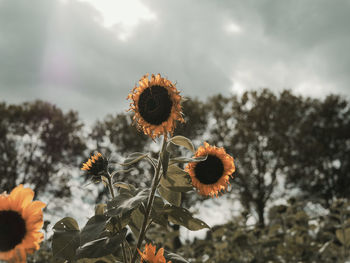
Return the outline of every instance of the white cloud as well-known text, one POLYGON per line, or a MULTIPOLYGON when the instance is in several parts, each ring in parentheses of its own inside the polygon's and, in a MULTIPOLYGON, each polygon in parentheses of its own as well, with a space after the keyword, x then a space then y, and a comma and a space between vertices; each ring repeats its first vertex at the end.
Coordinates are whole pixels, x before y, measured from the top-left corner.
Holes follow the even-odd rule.
POLYGON ((242 28, 237 24, 233 22, 229 22, 231 23, 228 23, 225 27, 226 32, 228 33, 232 33, 234 34, 242 32, 242 28))
POLYGON ((104 27, 109 28, 117 26, 119 31, 118 36, 120 40, 125 41, 129 38, 135 28, 143 21, 151 21, 156 19, 156 14, 153 12, 139 0, 130 0, 126 1, 116 0, 80 0, 80 1, 89 3, 92 6, 98 10, 101 15, 102 19, 102 23, 104 27))
POLYGON ((49 100, 60 107, 77 109, 85 120, 92 121, 97 118, 103 118, 106 114, 127 110, 128 104, 125 98, 140 77, 147 73, 159 73, 178 83, 178 87, 182 94, 201 98, 218 93, 238 92, 267 86, 277 92, 287 87, 303 94, 322 97, 331 92, 350 95, 350 56, 347 51, 350 41, 347 26, 350 22, 350 4, 343 0, 338 0, 336 5, 324 0, 311 0, 307 3, 300 0, 290 2, 266 0, 226 1, 195 0, 161 1, 157 0, 133 1, 82 0, 52 1, 40 0, 33 2, 12 0, 0 2, 0 58, 0 97, 12 103, 35 98, 49 100))

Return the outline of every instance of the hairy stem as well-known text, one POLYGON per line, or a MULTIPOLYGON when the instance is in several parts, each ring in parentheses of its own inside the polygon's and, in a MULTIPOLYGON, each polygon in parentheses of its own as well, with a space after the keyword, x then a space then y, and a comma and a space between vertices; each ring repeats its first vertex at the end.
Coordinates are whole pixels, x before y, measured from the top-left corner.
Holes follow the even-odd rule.
POLYGON ((162 164, 161 156, 163 156, 163 154, 166 148, 166 140, 164 136, 162 146, 158 157, 158 161, 152 183, 151 191, 148 198, 147 205, 143 222, 138 239, 137 245, 133 254, 132 258, 131 263, 135 263, 137 257, 138 251, 136 250, 140 248, 145 236, 147 228, 147 224, 149 216, 150 216, 153 203, 155 197, 155 193, 158 186, 161 174, 160 171, 162 164))
MULTIPOLYGON (((127 243, 127 241, 124 236, 124 239, 121 244, 123 256, 124 263, 126 263, 130 262, 130 256, 128 261, 126 254, 126 250, 125 243, 127 243)), ((122 218, 118 217, 118 223, 119 231, 121 231, 122 230, 121 219, 122 218)))
POLYGON ((122 248, 123 256, 124 263, 127 263, 129 261, 127 259, 125 245, 123 240, 121 244, 122 248))
POLYGON ((109 191, 112 197, 112 200, 115 196, 113 187, 112 180, 110 173, 108 171, 108 175, 107 177, 108 181, 108 185, 109 191))

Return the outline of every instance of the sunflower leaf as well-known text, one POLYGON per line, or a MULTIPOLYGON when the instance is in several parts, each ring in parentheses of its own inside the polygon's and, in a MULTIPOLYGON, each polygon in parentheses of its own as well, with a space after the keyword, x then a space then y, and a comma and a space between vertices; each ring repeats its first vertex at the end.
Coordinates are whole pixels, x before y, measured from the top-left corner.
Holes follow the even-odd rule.
POLYGON ((128 224, 128 225, 135 236, 137 238, 139 235, 141 227, 143 222, 143 218, 144 216, 140 211, 140 209, 136 209, 132 212, 131 217, 131 219, 128 224))
POLYGON ((69 217, 65 217, 56 223, 53 228, 54 232, 52 243, 52 250, 55 263, 61 259, 70 261, 74 259, 76 251, 80 244, 80 232, 79 227, 75 219, 69 217))
POLYGON ((114 232, 115 230, 120 231, 120 229, 122 229, 129 223, 131 219, 131 215, 133 211, 134 210, 132 210, 128 212, 123 214, 122 216, 111 216, 106 225, 106 230, 110 232, 114 232))
POLYGON ((144 153, 139 152, 135 152, 131 154, 124 160, 124 162, 120 165, 124 166, 128 166, 136 163, 144 158, 146 158, 148 155, 144 153))
POLYGON ((167 175, 168 166, 170 157, 170 153, 165 149, 163 153, 162 152, 161 157, 162 167, 163 177, 166 177, 167 175))
POLYGON ((171 158, 169 162, 169 166, 170 165, 177 163, 184 163, 195 162, 199 162, 203 161, 207 159, 207 155, 205 156, 198 157, 194 158, 182 157, 171 158))
POLYGON ((115 187, 126 189, 130 191, 135 190, 135 187, 133 185, 122 182, 117 182, 113 184, 115 187))
POLYGON ((168 218, 167 214, 161 212, 164 207, 164 202, 162 198, 158 196, 156 196, 154 200, 154 201, 151 212, 151 219, 152 219, 154 223, 158 224, 166 228, 168 224, 168 218))
POLYGON ((187 192, 192 190, 192 186, 187 180, 187 178, 180 177, 175 179, 173 179, 168 177, 166 178, 161 178, 160 184, 164 187, 170 190, 170 191, 179 192, 187 192))
POLYGON ((127 190, 114 198, 111 201, 107 202, 107 214, 113 216, 118 216, 128 212, 137 208, 140 204, 144 202, 148 199, 149 191, 150 190, 145 189, 140 191, 139 191, 134 195, 133 196, 132 192, 127 192, 127 190))
POLYGON ((172 191, 179 192, 186 192, 192 190, 192 185, 190 181, 190 178, 186 172, 177 166, 175 165, 170 165, 168 169, 168 175, 166 178, 162 177, 160 183, 163 186, 167 188, 172 191))
POLYGON ((187 174, 188 173, 176 165, 169 165, 167 173, 169 177, 173 178, 179 176, 186 176, 187 174))
POLYGON ((106 204, 97 204, 95 207, 95 215, 103 215, 106 207, 106 204))
MULTIPOLYGON (((140 190, 134 186, 130 184, 128 184, 128 187, 124 187, 116 186, 120 189, 117 190, 119 190, 119 194, 123 194, 133 196, 135 196, 140 190)), ((125 185, 125 183, 121 182, 116 182, 117 184, 120 183, 125 185)))
POLYGON ((174 136, 168 141, 176 145, 185 147, 186 148, 192 152, 194 153, 195 151, 195 149, 191 141, 191 140, 186 137, 182 136, 174 136))
POLYGON ((163 212, 167 213, 169 217, 169 221, 175 224, 181 225, 192 231, 196 231, 205 228, 210 228, 206 223, 199 219, 193 217, 192 215, 187 209, 175 206, 166 206, 163 210, 163 212))
POLYGON ((336 236, 339 241, 345 246, 349 246, 350 244, 350 228, 345 228, 347 229, 342 230, 344 229, 337 229, 336 232, 336 236))
POLYGON ((179 255, 175 254, 176 253, 171 253, 165 250, 164 252, 164 256, 167 261, 169 260, 170 261, 173 263, 189 263, 189 261, 188 261, 179 255))
POLYGON ((81 243, 80 241, 80 246, 99 238, 102 233, 105 229, 106 225, 107 217, 103 215, 96 215, 92 217, 91 217, 86 224, 82 230, 80 235, 81 243))
POLYGON ((98 262, 111 263, 122 263, 122 262, 117 260, 114 256, 110 254, 110 255, 98 258, 91 258, 93 259, 83 258, 78 260, 77 263, 94 263, 98 262))
POLYGON ((114 171, 111 175, 111 179, 112 178, 117 174, 122 174, 130 172, 133 170, 134 170, 136 169, 132 167, 132 168, 122 170, 118 170, 114 171))
POLYGON ((194 189, 193 188, 192 186, 170 186, 166 188, 170 190, 170 191, 177 192, 188 192, 194 189))
POLYGON ((121 232, 116 234, 112 237, 103 237, 89 242, 78 248, 77 253, 76 259, 85 258, 97 258, 105 256, 112 254, 121 248, 119 246, 124 239, 127 231, 128 230, 124 229, 121 232))
POLYGON ((79 228, 78 224, 74 218, 69 217, 65 217, 56 223, 53 228, 55 230, 67 230, 67 231, 71 230, 75 230, 80 231, 79 228))
POLYGON ((161 196, 170 203, 176 206, 180 206, 181 204, 181 192, 176 192, 172 191, 169 189, 161 185, 160 185, 158 189, 158 191, 160 195, 161 196))

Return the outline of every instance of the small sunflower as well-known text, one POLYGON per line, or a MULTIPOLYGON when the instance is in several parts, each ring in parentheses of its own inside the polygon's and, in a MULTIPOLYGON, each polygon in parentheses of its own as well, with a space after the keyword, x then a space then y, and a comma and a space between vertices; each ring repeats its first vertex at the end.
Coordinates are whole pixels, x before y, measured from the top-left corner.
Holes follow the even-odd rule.
POLYGON ((87 174, 93 176, 92 180, 97 180, 101 178, 101 173, 105 171, 107 167, 108 163, 108 160, 104 158, 102 154, 98 152, 96 153, 90 157, 87 162, 83 163, 83 167, 80 169, 86 171, 87 174))
POLYGON ((228 154, 226 152, 224 148, 218 148, 214 146, 210 146, 208 143, 204 142, 204 146, 199 147, 199 148, 196 152, 194 157, 207 156, 206 160, 198 162, 191 162, 185 167, 185 171, 188 172, 191 177, 192 181, 192 185, 199 190, 200 194, 213 197, 214 195, 218 196, 218 193, 222 191, 222 190, 226 190, 229 183, 229 178, 235 170, 234 159, 228 154))
POLYGON ((141 257, 141 263, 143 262, 148 263, 171 263, 171 261, 166 262, 166 260, 163 255, 164 251, 163 247, 162 249, 161 247, 156 254, 156 247, 151 244, 146 244, 145 247, 145 249, 143 253, 138 250, 139 253, 141 257))
POLYGON ((32 201, 34 196, 34 191, 29 188, 23 188, 23 185, 19 185, 11 191, 9 195, 5 193, 0 194, 0 261, 3 260, 10 262, 26 262, 26 255, 34 253, 34 251, 39 249, 39 244, 43 239, 43 233, 39 232, 43 225, 43 214, 42 209, 47 205, 40 201, 32 201))
POLYGON ((132 100, 129 110, 133 110, 135 114, 133 118, 136 123, 138 128, 153 139, 163 134, 167 138, 168 133, 172 134, 176 125, 176 121, 184 122, 181 105, 181 96, 173 83, 165 78, 162 78, 160 74, 156 75, 152 74, 151 79, 148 78, 148 74, 139 80, 139 86, 135 86, 134 88, 127 98, 132 100))

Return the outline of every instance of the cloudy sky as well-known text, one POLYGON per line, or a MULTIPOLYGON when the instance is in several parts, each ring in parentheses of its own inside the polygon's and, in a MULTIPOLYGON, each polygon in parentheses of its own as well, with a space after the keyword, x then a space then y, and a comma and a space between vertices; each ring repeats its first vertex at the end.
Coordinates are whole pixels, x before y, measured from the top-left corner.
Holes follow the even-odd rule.
POLYGON ((36 99, 42 99, 57 104, 60 108, 78 110, 83 119, 90 122, 107 114, 123 111, 128 108, 127 94, 145 73, 160 73, 177 82, 177 87, 185 96, 196 96, 201 98, 218 93, 240 93, 245 90, 268 87, 276 91, 289 88, 300 94, 322 97, 331 92, 350 96, 350 0, 295 0, 291 1, 255 0, 175 0, 127 0, 0 0, 0 99, 12 103, 36 99))

